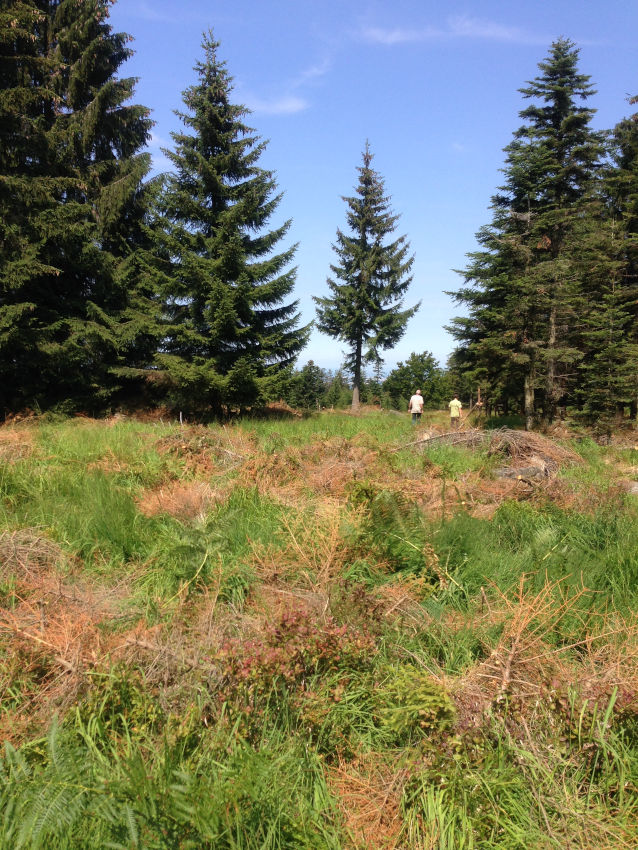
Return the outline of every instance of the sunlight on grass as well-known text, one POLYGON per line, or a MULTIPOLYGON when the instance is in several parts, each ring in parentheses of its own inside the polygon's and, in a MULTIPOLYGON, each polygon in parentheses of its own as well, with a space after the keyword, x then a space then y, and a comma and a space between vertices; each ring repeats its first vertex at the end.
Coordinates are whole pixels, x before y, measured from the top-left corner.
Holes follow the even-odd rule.
POLYGON ((5 433, 0 456, 0 687, 0 722, 7 744, 0 762, 1 845, 32 850, 106 847, 364 850, 577 847, 590 850, 637 846, 638 724, 635 696, 638 686, 638 512, 617 481, 631 475, 638 452, 579 439, 571 444, 581 458, 532 483, 498 479, 493 469, 509 461, 501 453, 444 444, 412 445, 418 433, 405 416, 329 413, 303 419, 247 421, 206 427, 73 420, 5 433))

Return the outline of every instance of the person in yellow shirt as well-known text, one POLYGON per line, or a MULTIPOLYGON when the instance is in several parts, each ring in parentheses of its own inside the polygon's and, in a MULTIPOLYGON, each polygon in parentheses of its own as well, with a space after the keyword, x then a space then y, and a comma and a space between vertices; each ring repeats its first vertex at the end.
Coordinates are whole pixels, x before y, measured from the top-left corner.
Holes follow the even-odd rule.
POLYGON ((453 399, 449 404, 450 414, 450 423, 452 429, 458 429, 460 423, 461 415, 462 405, 456 396, 453 399))

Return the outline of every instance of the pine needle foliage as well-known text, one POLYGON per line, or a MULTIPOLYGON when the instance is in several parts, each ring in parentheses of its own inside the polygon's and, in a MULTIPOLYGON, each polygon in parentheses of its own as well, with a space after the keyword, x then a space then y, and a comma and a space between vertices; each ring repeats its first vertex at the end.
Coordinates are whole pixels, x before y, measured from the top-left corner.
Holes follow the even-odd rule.
POLYGON ((155 360, 171 400, 190 410, 211 410, 216 413, 229 406, 248 407, 268 398, 273 384, 288 369, 305 343, 309 329, 298 327, 297 302, 289 302, 297 271, 289 266, 295 254, 295 245, 275 254, 276 247, 289 230, 290 221, 268 230, 269 222, 280 202, 273 173, 257 165, 266 145, 245 122, 248 108, 231 102, 232 79, 218 55, 219 44, 209 31, 202 44, 204 58, 194 66, 198 81, 183 92, 185 111, 177 113, 185 129, 172 134, 176 148, 164 151, 175 169, 165 176, 156 211, 153 254, 148 263, 162 298, 164 317, 162 344, 155 360))
POLYGON ((402 337, 408 321, 418 310, 419 304, 402 310, 402 299, 412 281, 411 270, 415 258, 409 254, 410 246, 404 235, 392 239, 399 216, 391 212, 381 176, 371 166, 373 156, 366 141, 355 196, 342 198, 348 206, 347 219, 350 235, 338 229, 336 242, 333 247, 339 262, 330 268, 335 278, 328 278, 329 296, 315 298, 319 330, 346 343, 350 349, 344 364, 353 376, 353 409, 359 406, 363 363, 379 363, 381 350, 392 348, 402 337))
POLYGON ((139 330, 132 308, 130 264, 145 207, 141 183, 150 165, 149 155, 140 152, 147 139, 151 124, 146 107, 129 104, 135 80, 116 76, 118 68, 130 54, 127 34, 113 33, 108 22, 108 0, 24 0, 10 0, 0 10, 0 215, 5 229, 0 245, 0 379, 5 410, 62 405, 100 410, 118 387, 115 371, 126 359, 126 350, 139 330))
POLYGON ((471 261, 463 274, 467 285, 453 296, 469 308, 469 317, 455 319, 450 330, 467 350, 464 366, 476 380, 486 381, 496 400, 514 397, 523 401, 528 428, 532 427, 540 406, 547 421, 553 421, 558 404, 573 387, 578 365, 584 354, 577 335, 581 302, 588 297, 588 282, 579 263, 579 241, 576 233, 585 217, 595 215, 592 202, 603 155, 603 136, 590 128, 593 110, 582 103, 595 94, 588 77, 578 71, 578 49, 568 39, 559 39, 551 45, 547 58, 539 64, 539 75, 519 92, 532 103, 519 113, 524 122, 506 149, 505 184, 492 200, 493 222, 478 233, 480 249, 469 256, 471 261))

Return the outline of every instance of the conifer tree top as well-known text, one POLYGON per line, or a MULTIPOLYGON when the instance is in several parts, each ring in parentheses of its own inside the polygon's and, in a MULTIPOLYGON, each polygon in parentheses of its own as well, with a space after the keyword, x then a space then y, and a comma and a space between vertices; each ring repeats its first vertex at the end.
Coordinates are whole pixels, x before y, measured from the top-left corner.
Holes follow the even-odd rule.
POLYGON ((346 342, 351 350, 345 365, 353 372, 356 399, 360 382, 362 362, 376 363, 380 361, 379 351, 391 348, 403 336, 407 322, 420 305, 402 310, 402 299, 412 280, 411 270, 414 260, 405 236, 392 238, 399 216, 391 212, 382 177, 371 167, 372 154, 366 141, 355 195, 342 197, 347 205, 346 219, 350 233, 337 229, 337 238, 333 247, 339 262, 330 266, 333 276, 327 280, 331 296, 314 298, 317 305, 318 327, 323 333, 346 342))

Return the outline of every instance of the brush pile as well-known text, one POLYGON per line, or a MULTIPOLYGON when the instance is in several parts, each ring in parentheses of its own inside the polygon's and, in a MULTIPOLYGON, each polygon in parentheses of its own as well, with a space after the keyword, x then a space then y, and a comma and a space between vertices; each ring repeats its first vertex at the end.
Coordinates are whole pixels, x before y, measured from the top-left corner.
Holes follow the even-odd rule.
POLYGON ((507 465, 497 469, 495 474, 499 477, 516 478, 551 477, 563 466, 582 462, 581 458, 573 451, 540 434, 504 428, 488 431, 472 428, 429 437, 416 444, 423 448, 436 445, 464 446, 471 449, 487 447, 488 456, 501 456, 509 461, 507 465))

